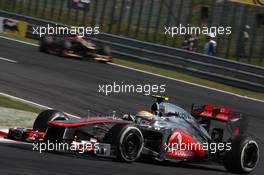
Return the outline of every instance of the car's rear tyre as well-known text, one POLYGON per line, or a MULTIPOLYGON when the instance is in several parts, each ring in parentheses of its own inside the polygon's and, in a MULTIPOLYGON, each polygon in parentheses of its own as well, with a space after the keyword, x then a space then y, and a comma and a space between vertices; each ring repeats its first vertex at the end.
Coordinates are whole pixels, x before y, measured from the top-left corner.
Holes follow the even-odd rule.
POLYGON ((112 58, 112 52, 110 47, 108 46, 101 46, 97 47, 98 52, 97 50, 97 53, 100 55, 104 56, 104 59, 100 60, 101 59, 97 60, 97 61, 101 63, 111 62, 113 61, 112 58), (108 57, 106 60, 105 57, 108 57))
POLYGON ((100 55, 111 56, 111 48, 108 46, 103 46, 99 49, 99 53, 100 55))
POLYGON ((238 137, 232 140, 231 143, 231 149, 230 151, 226 151, 224 158, 224 165, 227 170, 233 173, 249 173, 253 171, 257 165, 259 158, 259 147, 257 143, 254 138, 247 136, 238 136, 238 137))
POLYGON ((139 128, 133 125, 123 124, 118 124, 114 126, 113 126, 106 135, 106 143, 110 143, 112 145, 111 146, 115 147, 116 160, 118 161, 125 162, 131 162, 136 161, 139 157, 142 151, 144 145, 144 141, 143 136, 139 128))
POLYGON ((42 112, 37 116, 33 125, 33 129, 34 131, 45 132, 48 126, 48 122, 50 121, 61 120, 67 120, 70 118, 67 115, 62 112, 55 110, 46 110, 42 112))

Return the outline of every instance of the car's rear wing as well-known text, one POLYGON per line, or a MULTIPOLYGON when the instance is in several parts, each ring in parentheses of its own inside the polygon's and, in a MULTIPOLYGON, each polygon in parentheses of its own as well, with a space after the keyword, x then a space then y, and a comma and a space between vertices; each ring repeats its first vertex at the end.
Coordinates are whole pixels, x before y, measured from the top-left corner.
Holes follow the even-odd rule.
POLYGON ((237 120, 241 118, 241 114, 233 111, 232 109, 224 107, 216 106, 207 104, 203 105, 200 105, 192 104, 191 113, 191 115, 195 117, 196 118, 202 118, 200 117, 211 119, 222 121, 226 122, 230 120, 237 120))

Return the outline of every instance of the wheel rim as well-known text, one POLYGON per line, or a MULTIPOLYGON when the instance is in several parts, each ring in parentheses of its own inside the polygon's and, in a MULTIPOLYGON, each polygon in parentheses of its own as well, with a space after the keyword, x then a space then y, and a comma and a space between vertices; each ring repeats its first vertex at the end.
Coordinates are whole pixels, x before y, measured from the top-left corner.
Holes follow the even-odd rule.
POLYGON ((121 144, 121 152, 125 159, 129 160, 133 160, 137 158, 142 148, 142 139, 141 134, 133 130, 128 132, 124 135, 123 140, 121 144))
POLYGON ((243 168, 249 171, 253 170, 256 166, 259 158, 259 149, 257 143, 255 141, 251 141, 247 143, 244 147, 242 151, 241 163, 243 168))

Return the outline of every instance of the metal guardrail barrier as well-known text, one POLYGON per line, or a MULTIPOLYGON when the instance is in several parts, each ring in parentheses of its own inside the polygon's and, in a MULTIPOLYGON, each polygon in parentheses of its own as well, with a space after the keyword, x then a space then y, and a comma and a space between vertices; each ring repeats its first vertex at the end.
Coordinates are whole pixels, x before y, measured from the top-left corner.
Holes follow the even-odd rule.
MULTIPOLYGON (((253 71, 253 67, 246 67, 246 65, 237 62, 237 67, 241 66, 245 69, 252 69, 252 72, 248 72, 244 70, 237 69, 227 67, 228 63, 221 65, 217 64, 214 59, 218 59, 213 57, 210 63, 199 61, 192 59, 193 53, 189 53, 187 57, 180 57, 175 54, 171 55, 166 52, 160 52, 156 50, 147 50, 132 44, 117 43, 113 41, 109 40, 95 39, 95 41, 105 44, 110 45, 114 51, 115 55, 122 58, 129 58, 133 60, 139 60, 153 64, 162 67, 169 67, 188 74, 197 76, 203 78, 230 85, 255 91, 264 92, 264 77, 263 75, 264 69, 256 67, 256 72, 253 71)), ((202 57, 207 57, 203 55, 199 55, 202 57)), ((235 62, 231 62, 235 66, 235 62)), ((104 33, 102 37, 106 35, 104 33)))
MULTIPOLYGON (((215 26, 232 27, 232 35, 226 35, 224 36, 218 35, 215 39, 217 43, 217 56, 223 58, 246 62, 254 64, 263 65, 264 61, 264 37, 263 33, 264 25, 263 19, 264 9, 259 0, 234 0, 237 2, 231 2, 231 0, 141 0, 88 0, 84 1, 68 0, 0 0, 0 9, 7 11, 34 17, 65 23, 71 25, 79 25, 84 26, 88 25, 95 26, 100 26, 100 31, 102 32, 114 34, 149 42, 180 48, 185 40, 188 36, 178 35, 171 36, 169 35, 164 35, 164 27, 185 25, 189 24, 194 27, 203 26, 213 27, 215 26), (242 2, 251 3, 251 6, 242 2)), ((196 39, 194 48, 198 52, 203 52, 206 36, 187 32, 196 39)))
POLYGON ((115 43, 120 43, 120 44, 136 46, 139 48, 144 48, 144 50, 148 50, 157 52, 158 53, 166 53, 170 55, 177 55, 178 57, 182 57, 186 59, 190 58, 191 56, 191 60, 200 61, 200 62, 209 63, 215 64, 223 66, 227 66, 234 69, 242 71, 249 72, 256 74, 258 74, 264 76, 264 72, 263 68, 257 66, 246 64, 241 63, 236 61, 229 60, 217 57, 214 57, 194 52, 190 52, 185 50, 169 47, 163 45, 155 44, 150 44, 150 43, 122 37, 114 35, 108 34, 102 34, 104 35, 100 35, 96 38, 103 40, 106 40, 111 41, 115 43))
MULTIPOLYGON (((169 68, 193 75, 225 84, 242 88, 260 92, 264 92, 264 68, 258 67, 224 59, 191 52, 165 46, 139 41, 105 33, 91 36, 95 42, 108 45, 112 48, 114 56, 122 58, 154 64, 157 66, 169 68)), ((38 25, 39 26, 45 26, 49 23, 51 25, 64 25, 62 24, 58 24, 51 21, 38 19, 4 11, 0 11, 0 16, 11 18, 28 22, 30 24, 27 35, 32 38, 38 39, 38 36, 32 34, 32 26, 38 25)))

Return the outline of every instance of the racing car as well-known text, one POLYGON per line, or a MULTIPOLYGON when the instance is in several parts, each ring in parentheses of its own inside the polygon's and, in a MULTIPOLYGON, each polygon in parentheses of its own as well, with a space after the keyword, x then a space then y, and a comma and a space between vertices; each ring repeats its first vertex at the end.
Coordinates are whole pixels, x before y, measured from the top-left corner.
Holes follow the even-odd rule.
POLYGON ((58 56, 65 57, 70 57, 82 59, 91 59, 95 60, 99 62, 112 62, 112 59, 111 50, 108 46, 104 46, 100 47, 94 44, 89 38, 80 36, 81 35, 76 34, 74 35, 46 35, 41 38, 40 43, 39 50, 46 53, 60 55, 58 56))
POLYGON ((134 115, 126 114, 118 118, 116 115, 102 117, 96 116, 82 117, 78 119, 71 118, 64 113, 54 110, 47 110, 40 113, 36 119, 32 129, 20 128, 10 128, 8 135, 9 139, 17 140, 36 143, 64 143, 68 145, 76 145, 80 149, 85 149, 84 143, 91 145, 90 149, 85 150, 99 156, 109 157, 119 161, 128 162, 134 162, 142 155, 148 156, 158 161, 170 161, 177 162, 181 161, 192 162, 214 163, 222 165, 230 172, 239 173, 248 173, 253 171, 257 165, 259 157, 259 147, 257 141, 252 136, 248 136, 243 132, 244 128, 243 119, 241 114, 233 112, 231 109, 207 104, 203 105, 192 105, 191 114, 180 107, 166 101, 169 98, 160 96, 153 96, 157 100, 151 107, 151 112, 145 111, 141 111, 134 115), (219 149, 214 149, 216 144, 219 149))

